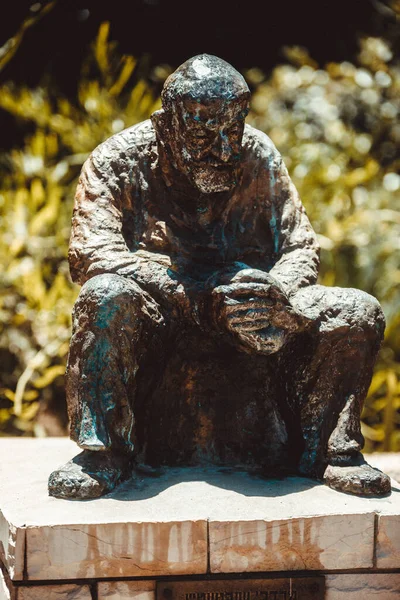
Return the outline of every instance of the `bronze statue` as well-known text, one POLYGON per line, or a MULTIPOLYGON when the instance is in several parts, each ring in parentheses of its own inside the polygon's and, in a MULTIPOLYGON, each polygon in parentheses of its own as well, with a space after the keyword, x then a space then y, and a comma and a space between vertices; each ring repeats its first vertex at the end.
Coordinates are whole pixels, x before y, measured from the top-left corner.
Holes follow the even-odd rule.
POLYGON ((390 492, 390 478, 369 466, 363 459, 360 414, 384 331, 385 319, 378 301, 360 290, 316 286, 319 262, 317 239, 277 149, 265 134, 245 124, 250 93, 243 77, 229 64, 214 56, 201 55, 188 60, 167 79, 162 92, 162 108, 148 120, 111 137, 93 151, 83 167, 76 196, 69 256, 72 278, 83 286, 74 309, 73 328, 67 371, 67 395, 72 437, 84 451, 49 477, 49 494, 64 498, 88 498, 103 495, 132 474, 137 466, 210 464, 242 466, 268 475, 295 473, 325 481, 332 488, 360 495, 383 495, 390 492))

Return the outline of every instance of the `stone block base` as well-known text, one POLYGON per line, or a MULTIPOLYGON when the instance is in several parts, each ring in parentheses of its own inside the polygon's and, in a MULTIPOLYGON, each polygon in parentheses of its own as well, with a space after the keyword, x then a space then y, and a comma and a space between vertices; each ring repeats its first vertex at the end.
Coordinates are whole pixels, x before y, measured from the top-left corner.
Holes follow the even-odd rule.
POLYGON ((0 578, 0 600, 92 600, 93 596, 93 588, 87 585, 71 584, 66 584, 62 585, 58 584, 34 585, 35 586, 21 585, 17 586, 9 581, 7 583, 4 577, 1 573, 0 578))
MULTIPOLYGON (((0 586, 0 600, 50 600, 62 598, 70 600, 154 600, 158 582, 181 580, 193 582, 219 580, 267 579, 292 580, 294 587, 299 578, 322 577, 325 598, 329 600, 376 598, 382 600, 400 597, 400 486, 394 481, 391 497, 377 499, 353 497, 336 492, 314 481, 295 477, 279 480, 268 480, 239 471, 213 468, 169 469, 157 477, 137 476, 104 498, 80 502, 55 499, 47 495, 47 478, 50 472, 77 453, 76 446, 67 439, 4 439, 0 440, 0 454, 7 459, 0 464, 0 554, 3 570, 0 586)), ((301 600, 300 592, 290 599, 287 592, 280 591, 259 596, 243 596, 242 600, 301 600)), ((219 595, 203 600, 232 600, 219 595)))
MULTIPOLYGON (((89 585, 73 583, 69 584, 55 584, 51 583, 44 585, 37 584, 31 585, 22 584, 17 586, 10 582, 6 583, 4 578, 0 575, 0 600, 141 600, 156 600, 155 590, 156 586, 156 580, 136 580, 100 581, 89 585)), ((387 600, 398 600, 400 596, 400 573, 383 573, 375 572, 371 573, 325 575, 325 583, 324 600, 362 600, 366 599, 387 600)), ((271 600, 301 600, 301 596, 295 594, 291 597, 279 592, 275 595, 271 595, 271 600)), ((292 580, 294 587, 297 579, 293 576, 292 580)), ((272 574, 265 574, 267 578, 272 574)))

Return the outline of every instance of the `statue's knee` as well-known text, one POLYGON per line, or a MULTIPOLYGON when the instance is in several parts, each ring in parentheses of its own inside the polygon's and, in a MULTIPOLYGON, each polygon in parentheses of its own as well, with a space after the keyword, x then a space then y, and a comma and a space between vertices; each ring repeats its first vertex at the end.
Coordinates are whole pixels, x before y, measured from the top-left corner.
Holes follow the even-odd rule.
POLYGON ((140 288, 133 282, 115 274, 102 274, 89 279, 82 288, 75 307, 75 313, 84 313, 94 323, 101 328, 108 328, 117 316, 129 309, 130 312, 134 312, 135 308, 138 303, 141 292, 140 288))
POLYGON ((361 290, 353 289, 331 288, 336 297, 336 302, 332 302, 332 307, 325 311, 325 318, 322 324, 322 329, 332 332, 342 330, 345 335, 349 334, 345 332, 352 332, 356 335, 363 335, 369 337, 380 339, 383 335, 385 324, 385 318, 381 307, 376 298, 361 290))
POLYGON ((385 328, 385 317, 381 306, 377 299, 371 295, 365 292, 358 291, 358 317, 360 326, 365 329, 370 330, 380 337, 382 336, 385 328))

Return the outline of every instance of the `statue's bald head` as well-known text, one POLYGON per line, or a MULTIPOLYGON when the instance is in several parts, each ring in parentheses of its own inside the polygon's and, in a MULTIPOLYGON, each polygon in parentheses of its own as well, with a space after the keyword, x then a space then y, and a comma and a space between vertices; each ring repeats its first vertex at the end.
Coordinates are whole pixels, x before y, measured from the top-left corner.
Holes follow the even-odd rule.
POLYGON ((248 100, 250 96, 250 91, 242 75, 227 62, 215 56, 202 54, 188 60, 169 76, 164 85, 161 97, 164 110, 170 111, 177 103, 188 101, 196 101, 205 105, 211 101, 220 100, 229 102, 233 101, 248 100))

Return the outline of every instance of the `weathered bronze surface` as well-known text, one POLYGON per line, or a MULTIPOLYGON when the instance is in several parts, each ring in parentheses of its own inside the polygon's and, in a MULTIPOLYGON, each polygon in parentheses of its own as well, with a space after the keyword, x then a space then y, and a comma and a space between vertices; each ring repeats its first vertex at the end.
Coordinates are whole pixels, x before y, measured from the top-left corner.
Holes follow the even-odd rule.
POLYGON ((156 600, 312 600, 323 600, 325 596, 325 580, 323 576, 318 577, 300 578, 248 579, 243 580, 179 581, 157 582, 156 593, 156 600))
POLYGON ((72 278, 83 286, 74 309, 73 328, 67 371, 67 395, 72 437, 84 451, 49 477, 49 494, 70 498, 96 497, 107 492, 132 473, 139 462, 149 466, 209 464, 241 466, 268 474, 296 473, 319 479, 338 490, 364 495, 381 495, 390 492, 390 478, 366 464, 361 453, 360 413, 384 331, 385 320, 377 299, 357 289, 328 288, 316 284, 320 257, 317 239, 277 149, 265 134, 245 124, 250 94, 242 75, 218 57, 203 55, 188 60, 166 81, 162 95, 163 109, 153 114, 151 119, 118 133, 96 148, 83 166, 75 201, 69 256, 72 278))

